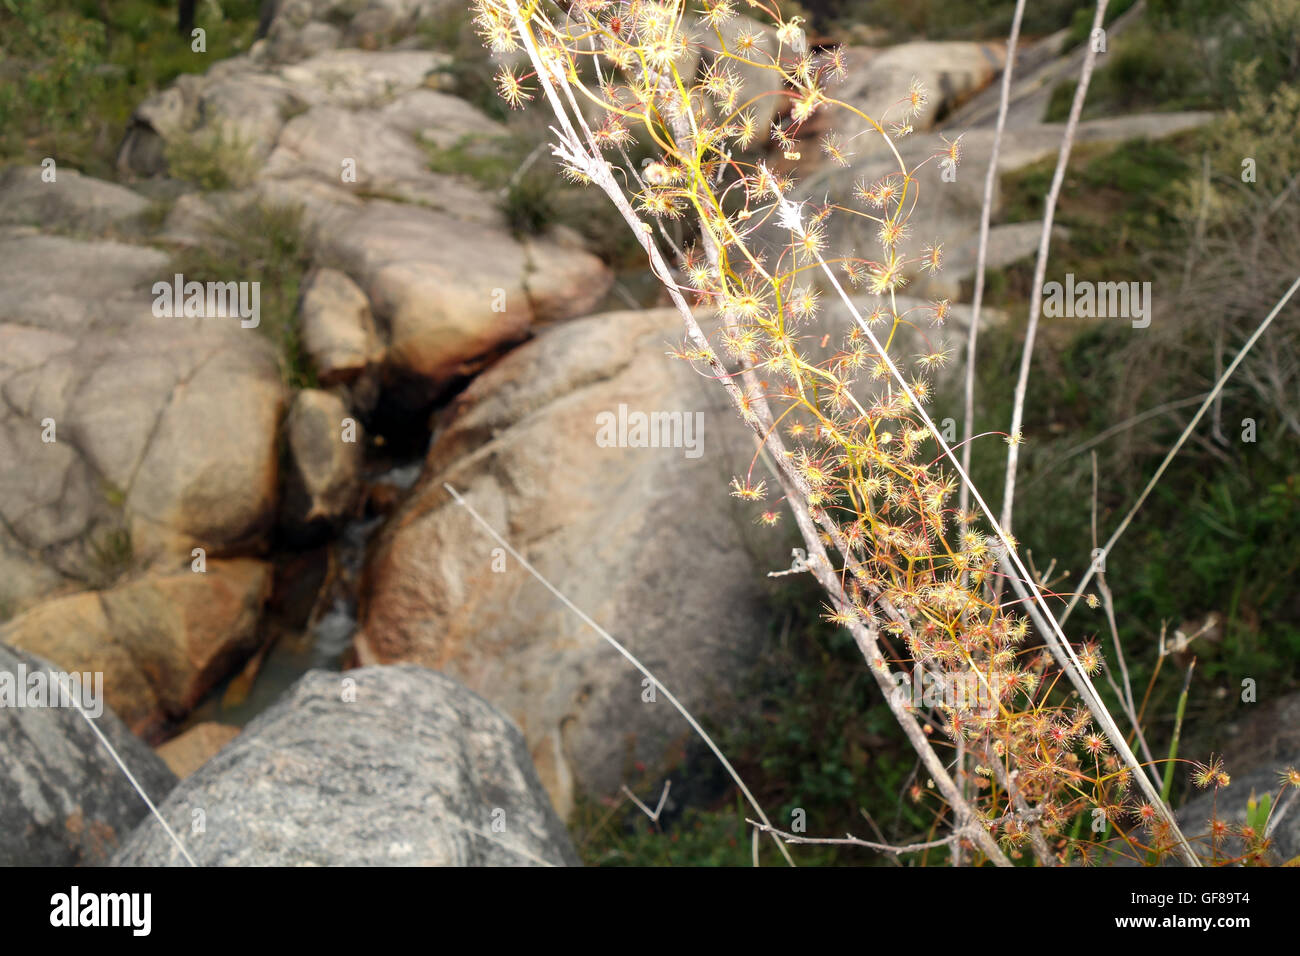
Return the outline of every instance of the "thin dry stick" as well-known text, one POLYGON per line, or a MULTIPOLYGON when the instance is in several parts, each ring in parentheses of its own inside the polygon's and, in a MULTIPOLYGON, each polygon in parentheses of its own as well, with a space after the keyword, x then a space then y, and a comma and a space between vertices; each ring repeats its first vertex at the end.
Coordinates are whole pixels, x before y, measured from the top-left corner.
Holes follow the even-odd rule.
MULTIPOLYGON (((1001 520, 1001 526, 1010 533, 1011 527, 1019 451, 1019 441, 1028 381, 1037 329, 1041 312, 1041 302, 1055 212, 1087 91, 1094 68, 1097 50, 1090 37, 1079 80, 1066 124, 1055 171, 1046 201, 1043 222, 1030 298, 1030 313, 1018 379, 1014 394, 1012 422, 1009 431, 1009 442, 1001 520)), ((1093 22, 1092 35, 1102 28, 1108 0, 1098 0, 1093 22)))
MULTIPOLYGON (((997 182, 1000 148, 1008 110, 1016 50, 1026 0, 1017 0, 1009 36, 1000 94, 999 108, 986 178, 981 217, 970 325, 966 354, 965 399, 963 440, 961 461, 964 468, 969 472, 974 420, 975 359, 980 315, 985 283, 985 274, 994 190, 997 182)), ((968 489, 963 485, 959 492, 959 507, 962 514, 967 511, 969 500, 968 489)))
POLYGON ((861 847, 895 855, 910 852, 916 852, 941 847, 959 842, 959 832, 955 831, 944 838, 926 842, 898 846, 867 841, 848 834, 843 838, 827 838, 807 837, 786 832, 752 820, 745 821, 755 828, 755 832, 769 832, 786 843, 808 845, 843 845, 861 847))
MULTIPOLYGON (((1017 46, 1026 0, 1017 0, 1009 35, 1001 86, 999 106, 984 189, 975 272, 975 281, 966 353, 964 422, 961 465, 969 472, 974 422, 975 359, 981 309, 985 283, 985 275, 994 190, 997 182, 1000 148, 1007 115, 1017 46)), ((968 792, 965 774, 966 749, 964 739, 958 742, 956 771, 964 794, 968 792)), ((970 500, 967 486, 963 483, 959 490, 959 512, 965 514, 970 500)), ((954 865, 959 865, 963 859, 959 842, 954 847, 953 857, 954 865)))
POLYGON ((662 790, 661 795, 655 810, 651 811, 648 806, 643 802, 624 784, 620 789, 652 822, 657 824, 661 813, 668 797, 671 784, 671 780, 666 780, 662 790))
MULTIPOLYGON (((859 812, 870 826, 878 838, 879 842, 883 844, 887 842, 883 832, 865 808, 860 807, 859 812)), ((892 865, 897 866, 902 866, 896 855, 890 855, 887 858, 892 865)), ((956 847, 956 843, 954 843, 954 850, 956 847)))
POLYGON ((1161 404, 1136 415, 1104 430, 1092 438, 1069 449, 1060 456, 1038 470, 1034 478, 1025 484, 1026 489, 1042 480, 1045 475, 1068 460, 1075 455, 1099 445, 1109 438, 1156 416, 1193 404, 1204 399, 1210 393, 1206 392, 1186 398, 1161 404))
MULTIPOLYGON (((1136 710, 1131 680, 1122 646, 1114 608, 1113 596, 1106 581, 1105 572, 1100 571, 1097 578, 1123 684, 1123 689, 1117 684, 1109 668, 1106 668, 1106 677, 1121 707, 1128 717, 1147 763, 1148 769, 1156 786, 1161 784, 1156 768, 1156 763, 1145 737, 1136 710)), ((1097 454, 1094 450, 1091 455, 1092 484, 1091 507, 1091 533, 1094 552, 1097 552, 1098 462, 1097 454)))
MULTIPOLYGON (((1120 523, 1103 548, 1103 557, 1110 553, 1116 541, 1120 538, 1159 480, 1242 361, 1300 287, 1300 275, 1290 287, 1246 342, 1232 362, 1219 378, 1215 385, 1154 474, 1133 506, 1120 523)), ((1092 565, 1075 588, 1072 598, 1061 616, 1061 624, 1067 619, 1094 575, 1094 569, 1092 565)))

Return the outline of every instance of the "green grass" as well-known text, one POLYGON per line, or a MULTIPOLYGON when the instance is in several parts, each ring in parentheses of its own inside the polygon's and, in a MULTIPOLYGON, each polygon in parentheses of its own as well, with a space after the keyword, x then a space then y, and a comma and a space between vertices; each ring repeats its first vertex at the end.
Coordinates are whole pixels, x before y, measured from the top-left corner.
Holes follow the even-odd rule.
MULTIPOLYGON (((1183 240, 1177 210, 1182 188, 1199 170, 1199 154, 1209 143, 1206 133, 1192 132, 1166 140, 1134 140, 1118 145, 1082 144, 1074 150, 1057 206, 1055 222, 1069 231, 1069 240, 1053 241, 1047 274, 1056 276, 1072 270, 1078 277, 1102 277, 1112 281, 1150 279, 1152 252, 1177 248, 1183 240)), ((995 221, 1005 223, 1040 221, 1057 160, 1051 158, 1002 177, 1002 194, 1007 198, 995 221)), ((1027 302, 1032 264, 1024 264, 991 282, 985 298, 993 306, 1021 306, 1027 302)))
POLYGON ((134 550, 132 537, 128 528, 124 526, 116 526, 108 529, 89 542, 91 557, 91 585, 99 590, 113 586, 130 568, 134 559, 134 550))
MULTIPOLYGON (((563 225, 573 229, 588 240, 591 248, 613 266, 640 269, 644 264, 644 253, 623 220, 604 195, 596 189, 569 184, 561 178, 548 150, 535 157, 523 174, 516 175, 542 136, 518 129, 510 136, 465 135, 450 147, 440 148, 426 141, 424 145, 432 171, 462 177, 489 194, 513 231, 520 235, 542 235, 552 226, 563 225)), ((630 154, 635 163, 646 153, 638 151, 630 154)))
POLYGON ((299 288, 311 261, 302 233, 302 209, 252 202, 213 222, 210 242, 179 252, 173 263, 174 271, 183 274, 187 281, 260 281, 260 319, 257 331, 274 341, 280 356, 284 382, 292 388, 313 388, 316 384, 315 372, 303 351, 297 313, 299 288))
MULTIPOLYGON (((1207 56, 1206 41, 1200 37, 1162 29, 1143 23, 1118 38, 1101 60, 1090 84, 1082 115, 1083 119, 1105 118, 1128 113, 1218 109, 1224 106, 1223 90, 1213 74, 1205 69, 1207 56)), ((1060 83, 1053 91, 1045 117, 1048 122, 1062 122, 1067 118, 1077 85, 1075 80, 1060 83)))
MULTIPOLYGON (((1016 0, 802 0, 798 5, 818 29, 849 34, 865 25, 883 42, 897 43, 918 40, 957 40, 1004 39, 1009 32, 1016 0)), ((1072 43, 1087 36, 1095 4, 1089 0, 1039 0, 1027 3, 1022 24, 1022 36, 1040 37, 1070 27, 1072 43)), ((1111 0, 1107 18, 1108 23, 1129 8, 1136 0, 1111 0)), ((791 5, 782 3, 782 10, 791 13, 791 5)))
POLYGON ((237 133, 218 126, 195 133, 180 135, 167 143, 165 153, 168 171, 174 178, 190 182, 207 191, 241 188, 251 183, 258 169, 258 161, 252 152, 250 144, 239 137, 237 133))
POLYGON ((424 146, 429 158, 429 168, 435 172, 468 178, 483 188, 496 189, 503 186, 528 155, 532 146, 514 136, 494 136, 469 134, 462 137, 450 147, 440 148, 426 141, 424 146))
MULTIPOLYGON (((1237 72, 1245 63, 1255 63, 1257 88, 1269 91, 1300 79, 1300 58, 1295 39, 1300 33, 1300 3, 1295 0, 1151 0, 1140 23, 1110 44, 1106 53, 1100 55, 1083 110, 1085 120, 1143 111, 1220 110, 1237 106, 1242 88, 1237 72)), ((1046 116, 1049 121, 1063 121, 1067 116, 1077 83, 1070 79, 1054 88, 1046 116)), ((1080 43, 1087 35, 1086 11, 1080 11, 1071 38, 1080 43)))

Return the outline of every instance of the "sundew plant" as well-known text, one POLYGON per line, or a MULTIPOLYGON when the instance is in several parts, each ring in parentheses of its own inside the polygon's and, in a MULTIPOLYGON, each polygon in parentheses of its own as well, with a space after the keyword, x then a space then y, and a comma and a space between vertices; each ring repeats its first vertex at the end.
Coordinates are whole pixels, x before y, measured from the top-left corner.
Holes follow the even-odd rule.
MULTIPOLYGON (((675 355, 719 383, 756 436, 759 450, 749 471, 734 477, 728 490, 768 526, 791 514, 807 548, 806 568, 825 590, 825 617, 849 630, 924 769, 912 797, 931 807, 953 861, 1004 865, 1031 857, 1042 865, 1115 861, 1224 862, 1191 846, 1173 818, 1151 755, 1141 762, 1129 745, 1142 737, 1138 718, 1119 696, 1131 728, 1122 732, 1092 683, 1104 666, 1098 643, 1068 638, 1050 602, 1091 593, 1047 594, 1018 556, 1008 511, 997 520, 931 416, 935 372, 953 360, 954 349, 941 339, 949 301, 906 309, 898 296, 911 279, 943 268, 943 236, 915 236, 910 221, 921 202, 921 167, 953 172, 961 159, 961 139, 940 140, 925 161, 908 168, 898 148, 928 95, 917 81, 885 115, 870 116, 835 95, 847 68, 843 49, 811 47, 799 16, 784 17, 778 5, 747 0, 743 17, 733 0, 579 0, 569 3, 476 0, 476 29, 502 62, 497 89, 510 106, 543 105, 554 114, 552 150, 567 178, 603 190, 625 218, 683 319, 685 336, 675 355), (796 202, 799 164, 811 153, 843 167, 868 138, 889 151, 898 168, 843 195, 796 202), (829 225, 834 216, 868 221, 875 244, 870 250, 831 249, 829 225), (923 674, 934 695, 899 694, 903 675, 923 674), (628 158, 634 144, 654 154, 640 166, 628 158), (805 128, 815 115, 825 133, 810 139, 805 128), (841 316, 829 348, 821 328, 841 316), (766 144, 782 163, 757 158, 766 144)), ((1226 787, 1228 775, 1213 760, 1193 772, 1202 787, 1226 787)), ((756 830, 790 842, 754 805, 756 830)), ((1265 841, 1262 827, 1244 836, 1256 859, 1265 841)), ((1020 442, 1015 428, 973 440, 1020 442)))

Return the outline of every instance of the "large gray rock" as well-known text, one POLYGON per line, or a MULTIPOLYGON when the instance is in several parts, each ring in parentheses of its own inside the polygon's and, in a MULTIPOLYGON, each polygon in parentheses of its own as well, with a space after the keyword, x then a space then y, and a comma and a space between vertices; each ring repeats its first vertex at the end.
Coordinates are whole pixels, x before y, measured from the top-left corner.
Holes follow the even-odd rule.
MULTIPOLYGON (((59 707, 19 708, 0 705, 0 862, 6 865, 55 866, 104 864, 148 809, 83 717, 75 709, 59 707)), ((176 783, 174 775, 141 741, 131 735, 107 708, 95 721, 152 800, 160 801, 176 783)), ((29 674, 50 670, 50 663, 0 644, 0 673, 16 680, 21 666, 29 674)))
POLYGON ((297 65, 271 68, 246 55, 218 62, 204 75, 183 75, 170 87, 146 99, 134 110, 116 162, 123 175, 155 176, 167 168, 167 146, 188 145, 189 149, 209 148, 218 143, 229 153, 219 158, 229 166, 231 158, 246 155, 259 165, 271 154, 287 122, 309 108, 330 106, 346 110, 374 110, 423 85, 426 76, 447 59, 445 55, 422 51, 389 51, 329 50, 297 65))
POLYGON ((356 644, 363 663, 414 661, 447 672, 509 713, 522 727, 544 783, 561 813, 568 814, 579 791, 609 794, 632 772, 635 761, 655 762, 690 729, 660 694, 654 703, 643 698, 642 675, 504 552, 494 555, 497 544, 442 487, 449 482, 557 588, 625 643, 693 712, 720 715, 768 628, 763 574, 790 563, 787 539, 753 524, 760 508, 727 496, 729 479, 746 473, 755 454, 754 440, 716 383, 663 354, 668 344, 682 339, 681 319, 673 309, 605 314, 554 326, 480 375, 453 405, 428 456, 421 482, 371 547, 356 644), (618 416, 620 404, 632 413, 677 412, 694 433, 678 432, 682 447, 601 447, 597 415, 618 416))
POLYGON ((86 241, 67 237, 42 234, 28 227, 0 228, 0 320, 77 335, 95 326, 122 325, 132 316, 148 315, 151 299, 147 290, 151 282, 167 277, 168 255, 155 249, 113 241, 86 241), (76 282, 68 282, 68 276, 76 276, 76 282))
MULTIPOLYGON (((827 94, 855 107, 888 130, 890 124, 908 119, 915 130, 929 130, 939 116, 988 85, 1001 72, 1005 59, 1005 43, 917 41, 886 47, 850 47, 845 49, 846 79, 831 86, 827 94), (914 110, 908 100, 913 81, 919 81, 927 95, 914 110)), ((833 131, 854 150, 876 150, 881 140, 871 124, 846 111, 822 109, 812 117, 805 132, 809 137, 833 131)))
MULTIPOLYGON (((545 796, 518 730, 495 708, 448 677, 419 667, 401 666, 332 673, 312 670, 173 792, 159 809, 200 865, 399 865, 403 866, 576 864, 578 860, 561 823, 545 796), (191 824, 197 810, 203 810, 206 828, 197 834, 191 824)), ((156 821, 138 828, 114 859, 116 865, 177 865, 184 861, 156 821)))
POLYGON ((357 189, 374 190, 396 179, 415 178, 427 168, 427 157, 412 136, 386 123, 373 112, 355 111, 333 106, 318 106, 290 120, 281 133, 276 146, 263 171, 264 175, 285 178, 307 176, 333 183, 341 183, 345 160, 352 165, 357 189))
POLYGON ((42 167, 12 167, 0 173, 0 225, 33 225, 95 234, 115 226, 127 226, 136 223, 151 205, 148 200, 123 186, 89 177, 70 169, 57 169, 54 182, 45 181, 42 167))
POLYGON ((417 135, 440 148, 452 147, 465 136, 508 136, 508 129, 464 100, 446 93, 420 87, 401 95, 379 111, 379 116, 386 124, 412 135, 417 135))
POLYGON ((370 49, 407 38, 422 24, 427 24, 438 18, 446 18, 464 7, 456 0, 278 0, 264 43, 254 48, 260 57, 271 62, 291 62, 340 46, 359 46, 370 49))

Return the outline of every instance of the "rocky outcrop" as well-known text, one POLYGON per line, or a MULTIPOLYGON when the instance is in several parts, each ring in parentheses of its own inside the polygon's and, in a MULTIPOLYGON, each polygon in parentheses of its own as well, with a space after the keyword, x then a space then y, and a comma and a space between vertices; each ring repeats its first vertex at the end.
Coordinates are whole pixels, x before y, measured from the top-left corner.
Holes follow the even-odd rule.
POLYGON ((387 364, 397 374, 439 383, 473 372, 499 347, 523 338, 533 321, 567 317, 589 308, 602 298, 611 279, 606 269, 589 253, 542 239, 531 240, 528 249, 499 230, 420 207, 379 200, 370 202, 340 230, 325 238, 325 256, 353 277, 366 292, 374 312, 387 329, 387 364), (545 270, 529 270, 529 250, 545 270))
MULTIPOLYGON (((853 106, 887 129, 893 123, 908 121, 915 131, 926 131, 953 108, 987 86, 1000 74, 1006 58, 1005 43, 918 41, 887 47, 845 47, 844 52, 846 78, 831 88, 830 95, 853 106), (913 106, 909 96, 914 80, 927 91, 923 101, 913 106)), ((888 152, 874 126, 854 114, 841 110, 821 110, 813 116, 805 133, 809 138, 833 132, 853 151, 863 153, 888 152)), ((809 150, 809 155, 801 157, 801 168, 808 169, 819 160, 814 150, 809 150)))
MULTIPOLYGON (((452 380, 474 371, 501 348, 522 339, 532 324, 584 314, 603 298, 613 279, 607 267, 570 235, 544 234, 521 241, 510 233, 493 197, 463 179, 431 171, 428 149, 449 149, 466 137, 504 137, 507 129, 464 101, 427 87, 426 80, 447 56, 421 50, 364 51, 339 48, 290 65, 272 65, 250 56, 223 61, 202 77, 187 76, 139 107, 119 156, 119 167, 135 176, 161 173, 153 158, 168 151, 152 141, 195 149, 220 147, 237 152, 255 168, 244 190, 271 203, 303 205, 307 213, 308 235, 317 262, 345 273, 366 296, 384 342, 387 373, 391 378, 424 382, 422 402, 452 380)), ((173 211, 165 234, 192 244, 211 212, 190 199, 173 211)))
MULTIPOLYGON (((518 730, 496 708, 447 677, 419 667, 405 666, 332 673, 312 670, 173 792, 159 808, 199 864, 209 866, 467 866, 572 865, 579 861, 540 784, 518 730), (202 829, 192 826, 197 811, 202 811, 202 829)), ((177 865, 184 861, 156 821, 139 827, 113 860, 117 866, 177 865)))
POLYGON ((763 575, 781 562, 780 535, 755 528, 755 512, 726 495, 730 476, 747 473, 756 446, 720 388, 662 352, 681 336, 680 318, 673 309, 605 314, 554 326, 480 375, 454 403, 429 454, 421 482, 372 547, 356 645, 363 663, 412 661, 445 671, 505 710, 520 724, 546 787, 563 815, 579 789, 603 793, 615 790, 636 760, 655 761, 689 729, 665 699, 648 700, 640 673, 531 577, 442 488, 448 482, 566 596, 625 643, 686 705, 701 714, 718 714, 769 625, 763 606, 763 575), (638 447, 625 422, 623 447, 617 447, 620 410, 633 415, 675 415, 677 447, 638 447), (614 420, 611 444, 598 438, 600 421, 614 420))
POLYGON ((0 628, 0 642, 44 657, 67 671, 103 672, 108 704, 135 733, 150 734, 171 719, 183 716, 223 676, 258 647, 257 622, 271 586, 270 567, 262 561, 241 559, 230 561, 206 561, 206 570, 150 573, 104 591, 79 593, 45 601, 0 628))
MULTIPOLYGON (((0 861, 9 866, 103 865, 149 810, 82 715, 70 706, 17 706, 7 693, 26 694, 32 675, 39 671, 47 675, 55 665, 0 644, 0 764, 4 769, 0 781, 0 861), (23 686, 17 686, 19 676, 24 676, 23 686)), ((93 707, 87 710, 150 798, 159 802, 175 784, 175 778, 162 761, 129 732, 109 709, 94 718, 93 707)))
POLYGON ((31 226, 88 234, 100 234, 112 228, 126 229, 137 226, 150 207, 148 200, 123 186, 84 176, 72 169, 54 170, 54 180, 48 182, 43 168, 14 166, 0 172, 0 226, 31 226))
POLYGON ((108 241, 90 242, 18 230, 0 233, 0 396, 0 455, 7 462, 0 483, 0 596, 12 614, 49 592, 106 585, 131 566, 188 561, 195 546, 213 557, 255 549, 273 524, 277 476, 277 434, 284 397, 277 357, 267 339, 231 318, 159 318, 152 314, 151 282, 169 279, 166 256, 152 249, 108 241), (77 277, 75 284, 47 266, 50 260, 77 277))
POLYGON ((462 10, 458 0, 278 0, 274 17, 270 22, 260 54, 272 62, 288 62, 338 47, 358 47, 373 51, 377 46, 399 43, 410 36, 423 24, 453 16, 462 10))

